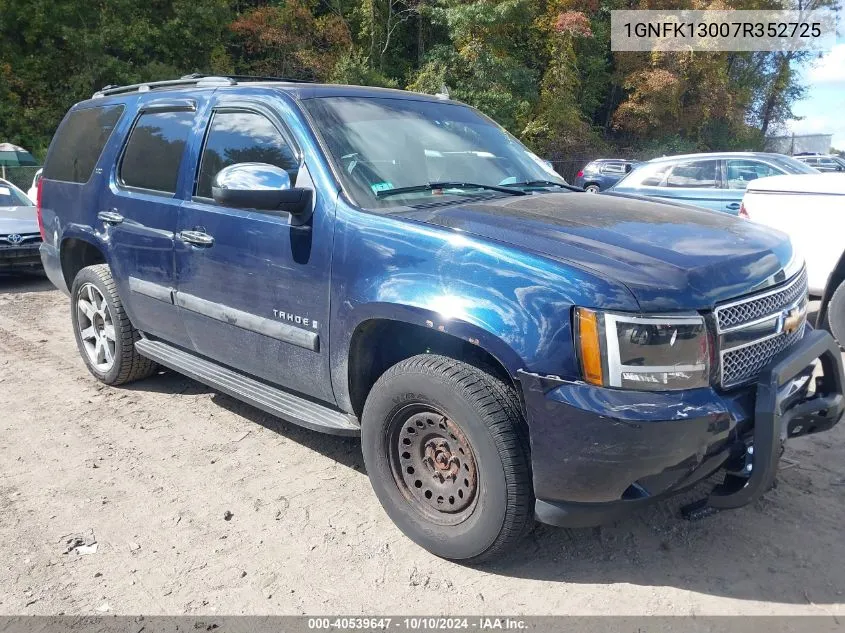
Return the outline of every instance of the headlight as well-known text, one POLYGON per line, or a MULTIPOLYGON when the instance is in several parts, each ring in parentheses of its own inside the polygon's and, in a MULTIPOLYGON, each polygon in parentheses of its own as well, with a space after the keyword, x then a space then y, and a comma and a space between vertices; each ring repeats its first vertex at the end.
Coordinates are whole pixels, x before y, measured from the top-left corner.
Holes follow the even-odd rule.
POLYGON ((682 316, 641 316, 576 308, 574 314, 576 346, 584 380, 592 384, 616 388, 657 391, 685 389, 708 386, 710 373, 707 329, 703 317, 698 315, 682 316))

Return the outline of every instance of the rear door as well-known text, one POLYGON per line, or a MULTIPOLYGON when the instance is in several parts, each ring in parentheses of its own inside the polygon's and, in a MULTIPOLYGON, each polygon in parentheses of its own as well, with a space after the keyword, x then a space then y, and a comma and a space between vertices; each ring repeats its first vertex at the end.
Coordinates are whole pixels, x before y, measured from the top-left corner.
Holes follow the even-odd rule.
POLYGON ((195 186, 192 199, 185 202, 180 211, 175 251, 178 282, 176 301, 196 353, 265 380, 328 401, 334 400, 329 373, 327 340, 329 307, 329 279, 336 193, 325 195, 316 190, 313 216, 305 226, 293 226, 289 214, 224 207, 213 201, 211 189, 214 176, 223 168, 236 163, 253 162, 268 163, 286 170, 293 186, 313 187, 292 129, 291 119, 296 116, 289 103, 277 94, 250 97, 220 91, 213 106, 202 147, 197 149, 195 186), (197 234, 208 237, 197 241, 197 234))
POLYGON ((186 347, 189 342, 173 300, 175 285, 174 262, 174 237, 181 200, 177 194, 184 180, 192 178, 183 163, 199 104, 196 98, 152 100, 144 104, 138 112, 115 164, 109 187, 102 193, 98 219, 110 242, 110 264, 120 293, 133 324, 140 330, 186 347))

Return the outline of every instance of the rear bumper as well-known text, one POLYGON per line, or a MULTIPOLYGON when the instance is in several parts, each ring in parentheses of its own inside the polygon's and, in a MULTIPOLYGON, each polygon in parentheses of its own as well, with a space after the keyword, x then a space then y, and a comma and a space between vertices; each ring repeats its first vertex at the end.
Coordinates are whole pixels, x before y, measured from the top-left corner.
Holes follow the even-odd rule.
POLYGON ((39 243, 31 244, 24 244, 12 247, 8 246, 0 246, 0 272, 16 271, 23 270, 40 270, 42 266, 39 254, 39 243))
POLYGON ((61 267, 61 263, 58 249, 51 245, 46 243, 42 243, 40 249, 40 260, 44 271, 51 283, 68 296, 70 293, 64 278, 61 267))
POLYGON ((721 508, 737 507, 755 500, 773 484, 784 439, 828 429, 840 420, 844 411, 842 359, 837 345, 827 332, 809 331, 804 338, 779 356, 762 372, 757 385, 728 394, 709 389, 659 393, 621 391, 549 379, 525 372, 520 375, 529 424, 537 518, 544 523, 574 527, 596 525, 617 519, 639 506, 683 490, 723 467, 732 474, 711 493, 710 505, 721 508), (824 375, 811 395, 811 364, 820 358, 824 375), (744 470, 752 462, 752 471, 744 470))

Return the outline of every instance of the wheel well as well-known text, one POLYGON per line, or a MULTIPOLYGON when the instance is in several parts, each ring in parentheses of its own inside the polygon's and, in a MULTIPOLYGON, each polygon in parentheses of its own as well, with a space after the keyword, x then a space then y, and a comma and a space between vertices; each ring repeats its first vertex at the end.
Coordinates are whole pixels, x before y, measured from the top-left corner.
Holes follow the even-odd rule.
POLYGON ((74 279, 81 269, 91 265, 106 263, 105 257, 99 248, 84 240, 73 238, 68 238, 62 242, 60 253, 61 269, 68 289, 71 289, 74 279))
POLYGON ((386 370, 400 361, 418 354, 431 353, 447 356, 474 365, 496 377, 519 392, 511 376, 498 359, 485 350, 469 342, 451 335, 414 324, 386 319, 374 319, 359 325, 353 334, 349 355, 348 374, 350 398, 355 415, 360 418, 368 395, 373 385, 386 370))

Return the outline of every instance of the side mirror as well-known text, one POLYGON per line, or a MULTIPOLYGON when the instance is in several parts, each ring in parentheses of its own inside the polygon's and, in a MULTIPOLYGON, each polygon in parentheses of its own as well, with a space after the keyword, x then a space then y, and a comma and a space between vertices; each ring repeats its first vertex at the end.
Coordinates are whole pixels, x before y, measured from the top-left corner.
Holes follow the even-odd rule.
POLYGON ((286 212, 301 219, 311 213, 313 190, 304 188, 292 188, 289 173, 278 167, 264 163, 238 163, 222 169, 214 178, 212 186, 212 197, 219 205, 236 208, 251 209, 268 212, 286 212))

